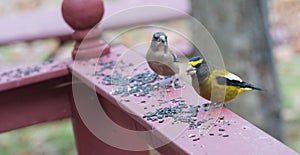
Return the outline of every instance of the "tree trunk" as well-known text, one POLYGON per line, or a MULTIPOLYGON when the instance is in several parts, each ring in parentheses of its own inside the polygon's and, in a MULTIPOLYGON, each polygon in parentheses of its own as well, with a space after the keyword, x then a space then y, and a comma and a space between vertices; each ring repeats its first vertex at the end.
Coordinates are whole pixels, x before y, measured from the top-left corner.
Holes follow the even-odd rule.
MULTIPOLYGON (((283 135, 281 109, 281 99, 273 57, 268 25, 268 13, 267 0, 192 0, 192 15, 203 24, 212 35, 220 49, 223 56, 226 67, 226 69, 240 76, 245 81, 252 83, 265 90, 260 92, 254 91, 247 93, 241 95, 229 104, 229 108, 267 132, 276 138, 282 141, 283 135)), ((193 38, 196 39, 200 36, 194 35, 193 38)), ((205 53, 210 51, 201 51, 205 53)))

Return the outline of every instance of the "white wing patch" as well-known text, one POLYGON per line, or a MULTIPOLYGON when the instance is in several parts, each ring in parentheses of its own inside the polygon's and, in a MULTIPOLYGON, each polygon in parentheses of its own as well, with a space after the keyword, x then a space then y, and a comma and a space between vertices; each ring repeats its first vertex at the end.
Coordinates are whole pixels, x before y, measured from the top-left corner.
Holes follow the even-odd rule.
POLYGON ((226 77, 226 78, 230 80, 234 80, 242 82, 242 79, 236 75, 231 73, 230 73, 224 77, 226 77))

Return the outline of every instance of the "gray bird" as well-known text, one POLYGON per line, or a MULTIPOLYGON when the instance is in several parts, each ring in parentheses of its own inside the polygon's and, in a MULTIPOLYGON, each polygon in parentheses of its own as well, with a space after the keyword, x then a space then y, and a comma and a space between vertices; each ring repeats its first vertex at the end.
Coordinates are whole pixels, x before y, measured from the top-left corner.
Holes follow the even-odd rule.
POLYGON ((159 75, 163 76, 174 76, 175 78, 172 82, 174 84, 176 78, 177 77, 173 75, 175 75, 179 73, 178 57, 168 48, 168 44, 167 35, 163 32, 157 32, 153 34, 152 41, 149 50, 147 51, 146 58, 147 62, 149 66, 153 71, 159 75))

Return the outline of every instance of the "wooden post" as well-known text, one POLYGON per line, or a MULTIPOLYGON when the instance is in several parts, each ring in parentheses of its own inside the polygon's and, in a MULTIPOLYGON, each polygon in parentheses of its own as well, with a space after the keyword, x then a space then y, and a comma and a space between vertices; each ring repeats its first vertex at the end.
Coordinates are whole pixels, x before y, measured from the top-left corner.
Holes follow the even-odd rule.
MULTIPOLYGON (((62 10, 63 16, 65 20, 75 31, 73 34, 73 39, 77 41, 74 49, 72 55, 73 60, 81 60, 89 58, 96 58, 102 55, 110 53, 110 49, 106 42, 100 39, 101 31, 99 28, 95 27, 101 20, 104 12, 103 0, 88 0, 84 1, 80 0, 64 0, 62 6, 62 10)), ((93 134, 87 127, 82 120, 76 107, 73 99, 73 95, 71 93, 72 109, 72 118, 74 131, 78 153, 80 155, 97 155, 101 154, 106 155, 106 154, 121 155, 138 155, 148 155, 150 151, 135 151, 123 150, 110 145, 102 141, 93 134)), ((128 127, 132 127, 133 120, 127 114, 126 117, 120 115, 123 111, 109 110, 107 111, 108 115, 117 117, 116 120, 124 124, 128 127)), ((81 102, 86 103, 90 103, 90 98, 89 96, 95 93, 92 89, 87 89, 85 92, 88 94, 83 94, 79 97, 81 102)), ((113 105, 108 101, 106 102, 101 102, 102 106, 109 107, 113 105)), ((103 123, 103 126, 107 125, 100 121, 96 123, 103 123)), ((129 138, 127 143, 131 143, 129 138)), ((143 143, 146 147, 147 147, 147 143, 143 143)), ((86 87, 82 87, 81 89, 88 88, 86 87)))
POLYGON ((64 20, 68 23, 70 27, 72 27, 75 31, 73 34, 73 38, 76 42, 75 47, 72 53, 72 59, 81 59, 97 57, 109 53, 109 47, 105 41, 100 39, 102 31, 97 27, 95 27, 101 20, 103 16, 104 12, 103 0, 90 0, 86 1, 78 0, 64 0, 62 6, 62 12, 64 20))

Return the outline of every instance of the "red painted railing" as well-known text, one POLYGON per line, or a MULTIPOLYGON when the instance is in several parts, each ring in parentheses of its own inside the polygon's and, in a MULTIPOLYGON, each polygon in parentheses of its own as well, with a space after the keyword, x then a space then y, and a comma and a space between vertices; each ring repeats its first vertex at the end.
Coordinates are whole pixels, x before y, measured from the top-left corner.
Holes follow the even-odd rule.
MULTIPOLYGON (((86 33, 101 20, 102 9, 101 8, 102 0, 92 0, 76 6, 81 1, 77 0, 64 0, 63 9, 64 17, 75 30, 73 36, 77 43, 73 52, 73 57, 78 56, 78 60, 49 61, 38 65, 0 72, 0 118, 1 122, 0 132, 3 132, 43 122, 72 117, 77 147, 79 154, 149 154, 148 150, 126 150, 107 144, 107 139, 101 139, 97 132, 105 135, 129 148, 136 146, 147 148, 149 144, 154 147, 166 142, 170 142, 155 149, 164 154, 281 154, 298 154, 291 149, 224 107, 205 112, 203 105, 205 101, 196 94, 190 86, 181 81, 181 85, 186 86, 175 90, 171 88, 162 88, 158 91, 153 91, 154 94, 164 96, 163 101, 153 97, 135 95, 130 97, 113 94, 119 86, 103 83, 104 79, 115 74, 118 64, 110 63, 114 68, 108 67, 104 64, 122 59, 122 65, 127 67, 123 73, 134 75, 147 72, 143 57, 134 55, 135 52, 122 45, 114 45, 110 48, 105 42, 93 43, 100 40, 101 31, 97 31, 96 36, 91 37, 89 42, 84 43, 83 54, 78 47, 86 33), (181 117, 198 119, 192 126, 182 120, 174 124, 172 118, 166 118, 156 121, 145 114, 161 108, 179 106, 181 103, 196 105, 201 105, 196 117, 181 117), (110 119, 117 124, 132 131, 152 131, 145 134, 137 134, 129 136, 114 128, 109 128, 114 124, 102 118, 93 107, 100 104, 110 119), (99 12, 89 19, 90 25, 81 22, 90 16, 94 9, 99 12), (101 48, 104 52, 100 59, 94 58, 87 60, 85 56, 92 57, 96 56, 101 48), (86 120, 91 120, 98 130, 93 130, 86 120), (181 129, 174 137, 171 132, 174 128, 181 129), (79 15, 77 9, 91 10, 79 15), (131 62, 141 62, 141 66, 136 64, 131 62), (78 21, 84 24, 77 25, 78 21)), ((52 23, 47 32, 30 29, 28 34, 20 33, 2 35, 0 40, 2 44, 20 40, 30 40, 55 36, 70 36, 71 30, 66 27, 58 14, 54 15, 49 14, 48 18, 36 16, 36 22, 28 22, 28 25, 48 19, 58 25, 52 23)), ((153 18, 149 12, 149 18, 139 18, 102 25, 103 29, 137 24, 155 20, 162 20, 181 17, 172 15, 160 16, 153 18)), ((169 0, 157 4, 176 8, 189 13, 188 1, 179 1, 175 3, 169 0)), ((129 7, 133 5, 124 3, 124 5, 106 5, 107 16, 122 8, 129 7)), ((190 45, 183 44, 179 45, 185 54, 191 51, 190 45)), ((6 27, 6 31, 14 29, 9 23, 0 25, 6 27)), ((27 18, 33 14, 21 18, 27 18)))

